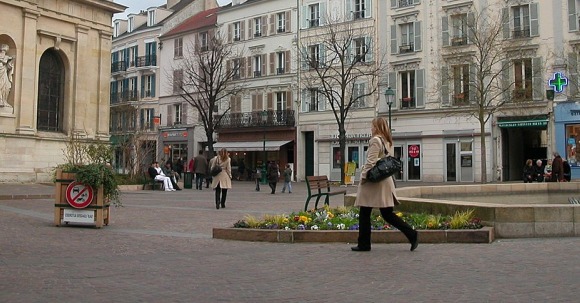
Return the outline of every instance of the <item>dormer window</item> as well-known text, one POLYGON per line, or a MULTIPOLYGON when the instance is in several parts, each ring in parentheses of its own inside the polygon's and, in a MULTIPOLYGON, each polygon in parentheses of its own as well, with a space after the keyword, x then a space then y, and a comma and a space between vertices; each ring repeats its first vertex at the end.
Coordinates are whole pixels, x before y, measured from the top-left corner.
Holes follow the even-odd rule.
POLYGON ((118 21, 114 22, 113 38, 114 37, 118 37, 120 33, 120 23, 121 22, 118 21))
POLYGON ((133 31, 134 23, 134 19, 133 17, 129 17, 128 20, 128 27, 127 32, 131 32, 133 31))
POLYGON ((151 26, 155 25, 155 10, 149 10, 148 13, 148 21, 147 26, 151 26))

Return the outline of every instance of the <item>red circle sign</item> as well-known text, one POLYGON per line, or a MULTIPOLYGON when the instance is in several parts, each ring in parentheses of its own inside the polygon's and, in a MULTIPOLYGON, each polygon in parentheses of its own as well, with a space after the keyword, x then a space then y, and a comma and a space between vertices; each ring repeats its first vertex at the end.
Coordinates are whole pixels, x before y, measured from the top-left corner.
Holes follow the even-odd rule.
POLYGON ((76 182, 69 184, 66 190, 66 199, 71 207, 79 209, 87 207, 92 202, 93 198, 93 190, 90 186, 76 182))
POLYGON ((409 145, 408 147, 408 151, 409 157, 414 158, 415 158, 419 157, 419 153, 420 149, 419 145, 409 145))

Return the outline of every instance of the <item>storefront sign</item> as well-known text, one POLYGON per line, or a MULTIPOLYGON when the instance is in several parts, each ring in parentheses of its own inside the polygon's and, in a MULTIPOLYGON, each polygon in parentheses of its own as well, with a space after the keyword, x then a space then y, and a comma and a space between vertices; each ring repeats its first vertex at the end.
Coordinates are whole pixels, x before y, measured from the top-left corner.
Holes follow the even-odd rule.
POLYGON ((182 131, 184 132, 163 132, 162 135, 165 138, 183 137, 187 137, 187 131, 182 131))
POLYGON ((498 126, 501 128, 507 128, 526 127, 542 127, 547 126, 548 122, 548 120, 528 120, 526 121, 504 121, 498 122, 498 126))
POLYGON ((95 223, 94 212, 93 210, 88 210, 68 209, 64 209, 63 212, 63 222, 85 223, 95 223))

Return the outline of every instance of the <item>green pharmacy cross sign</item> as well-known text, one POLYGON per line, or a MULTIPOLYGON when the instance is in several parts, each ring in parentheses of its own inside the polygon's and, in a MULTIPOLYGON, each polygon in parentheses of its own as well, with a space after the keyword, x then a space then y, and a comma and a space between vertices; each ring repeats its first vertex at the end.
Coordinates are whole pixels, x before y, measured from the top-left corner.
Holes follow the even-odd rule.
POLYGON ((549 86, 553 87, 555 92, 560 93, 563 91, 564 87, 568 85, 568 79, 563 75, 559 72, 555 72, 553 76, 548 82, 549 86))

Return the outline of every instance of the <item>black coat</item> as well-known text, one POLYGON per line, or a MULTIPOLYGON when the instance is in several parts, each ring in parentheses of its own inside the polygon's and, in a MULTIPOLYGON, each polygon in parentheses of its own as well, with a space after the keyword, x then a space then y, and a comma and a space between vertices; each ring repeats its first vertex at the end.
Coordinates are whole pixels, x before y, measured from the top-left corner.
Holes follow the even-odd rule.
POLYGON ((268 166, 268 172, 267 177, 269 182, 274 183, 278 182, 279 176, 280 176, 279 169, 278 165, 274 163, 268 166))
POLYGON ((153 167, 151 165, 148 169, 148 173, 150 177, 150 178, 154 179, 158 174, 157 170, 153 167))

